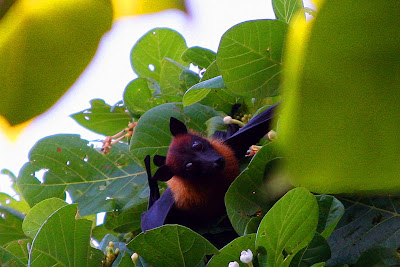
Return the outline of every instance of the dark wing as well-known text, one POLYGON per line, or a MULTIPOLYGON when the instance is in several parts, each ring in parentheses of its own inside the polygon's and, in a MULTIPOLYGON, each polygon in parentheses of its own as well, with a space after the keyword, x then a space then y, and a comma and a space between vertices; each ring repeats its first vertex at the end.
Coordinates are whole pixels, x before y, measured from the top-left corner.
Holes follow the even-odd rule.
POLYGON ((246 153, 250 146, 258 143, 261 138, 268 133, 271 128, 272 119, 275 117, 280 102, 276 103, 276 104, 265 110, 252 119, 243 127, 238 131, 229 137, 224 141, 229 147, 231 147, 235 154, 238 159, 242 158, 246 153))
POLYGON ((141 219, 141 225, 142 231, 145 231, 164 225, 166 219, 170 211, 174 204, 174 197, 169 187, 166 190, 157 201, 155 201, 151 207, 147 211, 142 214, 141 219))
MULTIPOLYGON (((174 199, 171 191, 169 188, 163 193, 161 198, 158 186, 158 180, 167 180, 171 178, 170 174, 166 165, 162 165, 156 172, 154 176, 151 175, 150 158, 148 154, 144 160, 146 170, 148 177, 148 181, 150 192, 148 204, 148 210, 142 214, 141 219, 141 225, 142 231, 150 230, 156 227, 161 226, 165 223, 166 218, 174 204, 174 199)), ((156 156, 155 164, 161 164, 165 161, 165 157, 160 156, 156 156)))

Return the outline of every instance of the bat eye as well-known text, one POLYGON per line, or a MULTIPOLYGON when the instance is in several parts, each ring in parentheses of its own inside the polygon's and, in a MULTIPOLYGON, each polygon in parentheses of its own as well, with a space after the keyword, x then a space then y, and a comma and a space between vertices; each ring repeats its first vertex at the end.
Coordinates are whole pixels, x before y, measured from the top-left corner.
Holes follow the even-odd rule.
POLYGON ((202 149, 202 143, 198 142, 199 141, 194 141, 192 145, 192 148, 197 151, 201 151, 202 149))
POLYGON ((187 163, 185 167, 186 167, 186 170, 189 171, 189 172, 194 170, 194 168, 193 163, 189 162, 190 163, 187 163))

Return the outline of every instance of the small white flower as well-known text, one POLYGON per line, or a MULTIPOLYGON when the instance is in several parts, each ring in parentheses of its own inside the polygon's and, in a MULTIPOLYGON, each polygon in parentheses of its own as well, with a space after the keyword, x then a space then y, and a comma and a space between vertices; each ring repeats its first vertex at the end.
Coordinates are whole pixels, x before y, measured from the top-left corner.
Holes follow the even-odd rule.
POLYGON ((228 267, 239 267, 240 266, 238 262, 234 261, 232 263, 231 261, 228 265, 228 267))
POLYGON ((251 250, 249 249, 246 251, 242 251, 240 257, 240 261, 242 261, 242 262, 247 264, 251 262, 252 262, 253 258, 253 254, 251 250))
POLYGON ((223 122, 226 124, 231 124, 232 122, 232 117, 230 116, 226 116, 225 118, 224 116, 223 122))

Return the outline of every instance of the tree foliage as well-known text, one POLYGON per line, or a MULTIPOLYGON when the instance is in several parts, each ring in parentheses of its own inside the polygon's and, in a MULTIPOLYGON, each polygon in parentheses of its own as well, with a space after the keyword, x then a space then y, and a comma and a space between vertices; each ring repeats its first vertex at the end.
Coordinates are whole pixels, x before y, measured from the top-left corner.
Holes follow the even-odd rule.
POLYGON ((398 192, 398 149, 392 135, 397 124, 388 120, 400 118, 395 102, 398 98, 399 65, 392 64, 399 61, 399 21, 394 18, 398 7, 388 2, 384 4, 339 1, 327 1, 318 5, 319 11, 311 21, 306 23, 302 1, 273 0, 273 6, 278 19, 247 21, 234 26, 223 35, 217 53, 201 47, 187 47, 184 37, 169 28, 156 28, 146 33, 133 47, 131 56, 132 66, 138 77, 127 85, 121 101, 112 107, 99 99, 92 100, 90 108, 70 116, 83 127, 105 136, 103 151, 95 148, 92 143, 75 135, 61 134, 43 138, 30 150, 29 159, 17 177, 4 170, 15 182, 18 199, 0 193, 0 263, 7 266, 77 265, 82 266, 226 266, 233 261, 246 266, 240 259, 241 251, 252 250, 254 266, 336 266, 399 265, 400 199, 387 193, 398 192), (179 225, 165 225, 141 234, 140 214, 146 210, 149 191, 142 161, 146 155, 165 155, 172 137, 169 131, 169 120, 171 116, 185 122, 188 128, 206 136, 211 136, 215 130, 224 130, 223 116, 229 114, 233 104, 241 104, 237 118, 245 123, 265 108, 281 100, 283 90, 285 106, 275 128, 278 140, 264 139, 258 143, 261 147, 252 159, 241 161, 242 172, 231 185, 225 197, 227 215, 238 237, 224 236, 229 229, 218 224, 199 233, 179 225), (385 39, 365 34, 372 24, 362 22, 365 18, 386 9, 384 24, 375 27, 385 39), (388 132, 378 131, 379 136, 366 136, 361 129, 371 125, 371 116, 388 127, 388 132), (360 171, 361 167, 373 161, 384 162, 385 170, 370 168, 360 171), (371 115, 375 98, 382 99, 387 110, 378 109, 371 115), (328 195, 324 193, 353 193, 357 191, 370 192, 368 195, 328 195), (103 225, 96 225, 96 215, 101 212, 106 213, 103 225), (288 187, 288 178, 297 188, 288 187), (361 112, 357 113, 355 106, 361 106, 361 112), (73 204, 65 203, 67 195, 73 204), (393 98, 387 103, 385 95, 393 98), (355 183, 366 177, 362 184, 355 183))

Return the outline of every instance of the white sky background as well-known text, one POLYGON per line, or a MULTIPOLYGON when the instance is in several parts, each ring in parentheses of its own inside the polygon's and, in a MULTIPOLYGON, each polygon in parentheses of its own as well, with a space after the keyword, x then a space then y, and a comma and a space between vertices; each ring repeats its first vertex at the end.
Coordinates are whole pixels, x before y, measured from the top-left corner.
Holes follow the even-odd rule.
MULTIPOLYGON (((170 27, 183 35, 187 42, 188 47, 197 46, 208 48, 216 52, 220 39, 224 32, 234 25, 243 21, 256 19, 275 18, 270 0, 187 0, 190 17, 182 12, 172 10, 154 14, 128 18, 114 22, 113 28, 103 38, 93 60, 77 81, 55 106, 37 119, 24 131, 16 142, 11 143, 0 132, 0 170, 4 168, 11 170, 17 176, 20 169, 27 160, 29 151, 40 138, 59 133, 71 133, 80 134, 83 139, 90 140, 97 140, 101 137, 85 129, 68 116, 90 107, 89 100, 96 98, 104 99, 106 103, 112 105, 122 99, 122 95, 126 85, 136 77, 130 65, 130 51, 137 40, 148 31, 156 27, 170 27)), ((0 175, 0 192, 6 192, 10 193, 8 176, 0 175)))

